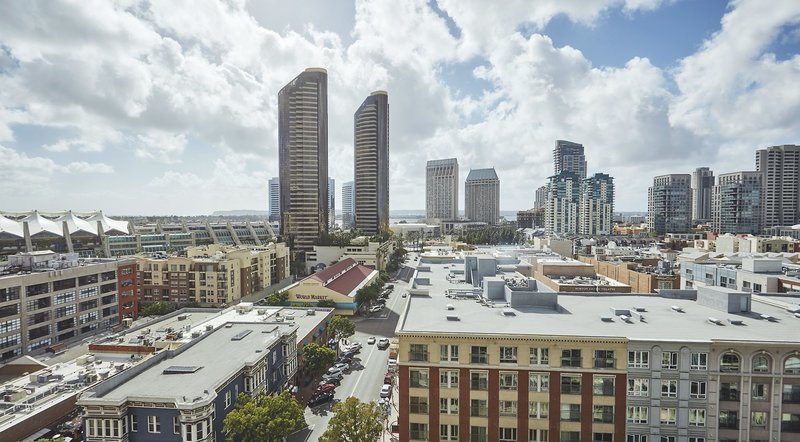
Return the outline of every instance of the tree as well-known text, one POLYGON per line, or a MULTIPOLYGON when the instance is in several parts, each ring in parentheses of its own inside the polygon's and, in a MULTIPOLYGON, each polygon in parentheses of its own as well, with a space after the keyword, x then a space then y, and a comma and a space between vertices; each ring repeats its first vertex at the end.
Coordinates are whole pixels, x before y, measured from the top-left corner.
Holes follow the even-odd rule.
POLYGON ((381 435, 383 428, 384 412, 376 402, 362 403, 357 397, 349 397, 345 401, 335 404, 333 408, 334 415, 329 421, 327 430, 323 433, 319 440, 321 442, 339 442, 343 441, 354 442, 375 442, 381 435))
POLYGON ((152 303, 140 303, 139 316, 159 316, 169 314, 175 310, 175 305, 169 302, 163 301, 160 301, 152 303))
POLYGON ((300 429, 305 426, 304 409, 287 390, 277 395, 261 395, 251 398, 243 393, 238 396, 236 406, 225 418, 223 424, 223 431, 228 442, 282 442, 286 436, 300 429))
POLYGON ((364 305, 369 305, 373 303, 378 299, 380 292, 380 288, 383 284, 377 282, 360 288, 356 293, 355 300, 360 310, 364 305))
POLYGON ((336 306, 336 302, 330 299, 323 299, 318 301, 317 302, 317 307, 331 308, 335 308, 336 306))
POLYGON ((303 347, 303 357, 305 369, 313 376, 320 374, 330 366, 332 365, 336 358, 336 351, 327 347, 321 346, 313 342, 303 347))
POLYGON ((330 337, 338 341, 339 340, 354 335, 355 331, 355 324, 350 319, 337 315, 328 322, 328 333, 330 337))
POLYGON ((271 306, 279 306, 283 305, 287 302, 288 298, 288 293, 285 291, 280 291, 269 296, 265 299, 266 305, 271 306))

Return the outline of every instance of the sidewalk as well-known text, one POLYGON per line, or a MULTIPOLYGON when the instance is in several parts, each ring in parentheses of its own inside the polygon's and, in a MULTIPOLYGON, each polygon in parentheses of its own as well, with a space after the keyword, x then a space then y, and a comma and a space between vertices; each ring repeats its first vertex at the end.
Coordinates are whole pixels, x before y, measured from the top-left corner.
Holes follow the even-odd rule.
POLYGON ((380 440, 382 442, 394 442, 399 440, 399 435, 392 433, 391 428, 392 424, 396 423, 399 415, 399 383, 397 377, 397 373, 395 373, 393 384, 390 406, 390 412, 384 423, 384 430, 380 440))

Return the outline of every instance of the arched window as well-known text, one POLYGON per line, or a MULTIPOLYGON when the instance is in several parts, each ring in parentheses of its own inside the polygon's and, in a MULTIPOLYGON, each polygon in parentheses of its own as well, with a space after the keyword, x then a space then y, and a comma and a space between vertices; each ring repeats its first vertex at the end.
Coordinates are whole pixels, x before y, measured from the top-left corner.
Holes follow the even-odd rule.
POLYGON ((785 360, 784 367, 784 374, 800 374, 800 356, 795 355, 789 357, 785 360))
POLYGON ((727 372, 740 372, 740 361, 739 356, 733 353, 727 353, 722 355, 720 367, 720 371, 727 372))
POLYGON ((760 354, 753 357, 752 372, 757 373, 768 373, 770 370, 770 358, 766 355, 760 354))

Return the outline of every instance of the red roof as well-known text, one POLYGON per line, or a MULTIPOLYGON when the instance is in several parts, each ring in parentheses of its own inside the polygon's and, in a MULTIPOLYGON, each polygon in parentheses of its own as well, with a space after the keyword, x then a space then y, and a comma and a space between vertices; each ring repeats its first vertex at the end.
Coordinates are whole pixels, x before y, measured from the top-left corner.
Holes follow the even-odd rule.
POLYGON ((336 292, 344 295, 348 295, 374 271, 367 267, 359 265, 351 258, 347 258, 321 271, 314 274, 309 277, 319 281, 328 288, 336 292))

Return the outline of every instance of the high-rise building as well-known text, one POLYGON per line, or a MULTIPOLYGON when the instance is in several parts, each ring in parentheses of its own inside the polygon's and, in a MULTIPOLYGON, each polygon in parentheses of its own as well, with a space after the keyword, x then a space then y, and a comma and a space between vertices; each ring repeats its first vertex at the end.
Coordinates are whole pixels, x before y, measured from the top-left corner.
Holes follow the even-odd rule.
POLYGON ((321 233, 328 232, 328 148, 327 83, 327 72, 320 68, 309 68, 300 74, 282 89, 278 94, 279 114, 279 144, 281 232, 293 251, 304 252, 312 250, 314 244, 321 233))
POLYGON ((329 219, 328 226, 331 230, 336 227, 336 220, 335 222, 336 215, 335 192, 336 187, 335 184, 335 180, 332 178, 328 178, 328 217, 329 219))
POLYGON ((756 154, 756 169, 764 175, 762 182, 762 214, 763 226, 767 228, 778 226, 787 226, 797 224, 800 220, 800 145, 781 145, 758 150, 756 154))
POLYGON ((500 182, 498 177, 494 168, 487 168, 483 169, 471 169, 465 181, 465 215, 467 219, 477 222, 485 222, 489 225, 494 225, 498 223, 500 216, 499 206, 500 186, 500 182))
POLYGON ((581 181, 580 192, 579 233, 586 235, 608 235, 612 234, 614 206, 614 185, 613 178, 607 174, 597 173, 590 177, 581 181))
POLYGON ((714 177, 713 172, 707 167, 700 167, 695 170, 692 175, 692 193, 693 197, 692 212, 692 217, 693 221, 706 222, 711 219, 712 191, 714 184, 714 177))
POLYGON ((352 229, 355 225, 355 217, 354 194, 354 181, 344 182, 342 186, 342 229, 352 229))
POLYGON ((667 233, 689 233, 692 227, 691 206, 692 199, 691 184, 691 176, 687 174, 671 174, 654 177, 653 187, 648 188, 648 226, 651 231, 663 236, 667 233))
POLYGON ((426 218, 433 219, 453 220, 458 218, 458 190, 459 186, 458 177, 458 162, 456 158, 433 160, 427 161, 426 172, 426 218))
POLYGON ((585 179, 587 175, 587 164, 584 152, 584 146, 580 144, 563 140, 556 140, 553 154, 555 170, 556 175, 564 171, 576 173, 579 179, 585 179))
POLYGON ((545 207, 547 203, 547 184, 536 189, 535 196, 534 209, 541 209, 545 207))
POLYGON ((365 99, 354 114, 354 164, 355 222, 356 228, 369 235, 388 230, 389 222, 389 113, 388 94, 384 91, 375 91, 365 99))
POLYGON ((549 178, 547 203, 545 209, 545 229, 548 233, 569 234, 574 234, 578 232, 579 222, 580 187, 581 181, 579 177, 576 173, 569 171, 562 171, 562 172, 549 178))
POLYGON ((269 206, 269 221, 280 221, 280 177, 274 177, 269 180, 268 188, 269 206))
POLYGON ((718 183, 713 189, 713 195, 712 226, 715 231, 721 234, 727 233, 740 234, 758 234, 762 231, 761 224, 761 208, 762 172, 744 171, 722 174, 718 178, 718 183))

